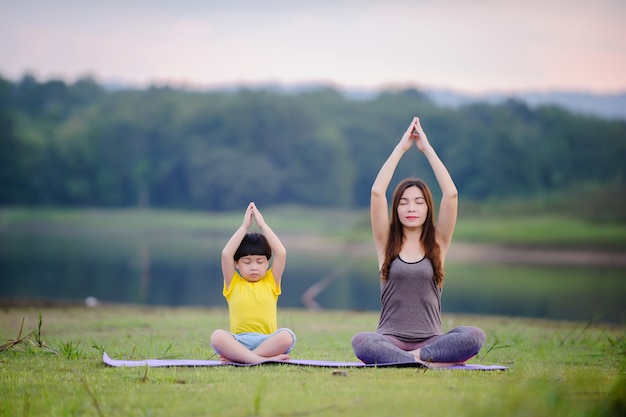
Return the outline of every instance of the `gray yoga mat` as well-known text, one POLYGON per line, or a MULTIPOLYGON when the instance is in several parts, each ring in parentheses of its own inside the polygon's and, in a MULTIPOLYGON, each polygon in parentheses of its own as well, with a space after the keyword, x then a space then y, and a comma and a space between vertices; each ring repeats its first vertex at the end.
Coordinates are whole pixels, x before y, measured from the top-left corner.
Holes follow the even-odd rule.
MULTIPOLYGON (((252 364, 233 363, 229 362, 225 363, 218 360, 176 359, 125 360, 111 359, 105 351, 103 354, 103 360, 105 364, 113 367, 199 367, 226 366, 234 366, 245 367, 278 364, 287 365, 305 366, 335 368, 356 368, 373 367, 377 368, 394 367, 398 368, 403 367, 409 367, 422 368, 425 366, 416 362, 407 362, 376 364, 365 364, 361 362, 328 361, 320 360, 314 360, 292 359, 288 361, 268 361, 252 364)), ((468 364, 434 369, 459 370, 483 370, 487 371, 496 370, 505 370, 510 368, 504 366, 494 365, 468 364)))

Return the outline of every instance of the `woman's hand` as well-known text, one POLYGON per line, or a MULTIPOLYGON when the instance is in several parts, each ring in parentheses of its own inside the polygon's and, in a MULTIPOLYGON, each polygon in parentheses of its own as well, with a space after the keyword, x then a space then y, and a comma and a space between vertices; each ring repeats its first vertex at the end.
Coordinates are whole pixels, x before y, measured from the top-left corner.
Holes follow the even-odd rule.
POLYGON ((416 120, 418 124, 418 117, 414 117, 401 139, 397 146, 400 149, 404 152, 409 150, 417 136, 415 135, 416 125, 416 120))
POLYGON ((411 140, 414 140, 417 148, 422 152, 426 151, 430 146, 427 137, 421 125, 418 117, 414 117, 412 124, 411 135, 411 140))

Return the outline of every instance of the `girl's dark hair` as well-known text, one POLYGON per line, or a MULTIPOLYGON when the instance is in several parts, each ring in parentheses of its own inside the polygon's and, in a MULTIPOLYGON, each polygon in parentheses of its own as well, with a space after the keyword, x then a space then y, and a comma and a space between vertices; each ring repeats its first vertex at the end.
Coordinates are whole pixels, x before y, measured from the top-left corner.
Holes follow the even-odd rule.
POLYGON ((252 255, 264 255, 269 260, 272 254, 271 248, 265 236, 259 233, 250 232, 245 235, 235 253, 234 258, 236 263, 241 257, 252 255))
POLYGON ((398 217, 397 209, 402 195, 406 189, 414 186, 420 189, 423 194, 428 208, 428 212, 423 226, 420 238, 425 251, 425 256, 431 261, 434 271, 434 280, 436 285, 441 288, 443 285, 444 273, 441 258, 441 253, 439 245, 436 239, 434 217, 434 206, 432 194, 429 188, 422 180, 412 177, 404 179, 400 182, 394 191, 392 199, 392 205, 389 234, 385 250, 385 258, 381 270, 381 280, 387 280, 391 262, 399 255, 403 241, 403 226, 398 217))

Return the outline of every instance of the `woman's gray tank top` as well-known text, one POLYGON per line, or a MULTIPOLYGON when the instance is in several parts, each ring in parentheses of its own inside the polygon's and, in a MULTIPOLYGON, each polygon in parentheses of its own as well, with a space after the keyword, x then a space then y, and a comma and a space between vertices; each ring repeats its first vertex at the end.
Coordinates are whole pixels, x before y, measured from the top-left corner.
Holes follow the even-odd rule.
POLYGON ((441 289, 434 284, 434 270, 428 257, 413 263, 407 263, 398 257, 391 263, 387 281, 381 281, 381 300, 382 308, 378 327, 376 333, 393 336, 405 342, 419 342, 433 336, 442 334, 441 313, 441 289))

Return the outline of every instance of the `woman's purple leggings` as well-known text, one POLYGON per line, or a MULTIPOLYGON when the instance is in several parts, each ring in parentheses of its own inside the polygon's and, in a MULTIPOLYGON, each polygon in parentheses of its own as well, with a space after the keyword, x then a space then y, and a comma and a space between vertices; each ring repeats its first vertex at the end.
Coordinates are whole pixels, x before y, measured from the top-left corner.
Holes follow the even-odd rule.
POLYGON ((420 348, 420 360, 430 362, 459 363, 467 360, 478 354, 485 341, 485 333, 480 328, 471 326, 461 326, 441 335, 435 336, 421 342, 411 343, 401 341, 394 337, 371 332, 364 332, 356 334, 352 339, 352 345, 355 355, 364 363, 371 364, 415 361, 415 356, 409 352, 420 348))

